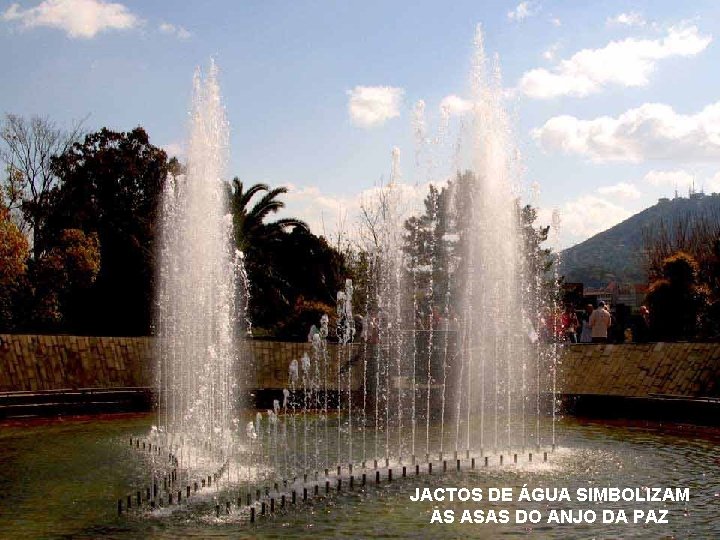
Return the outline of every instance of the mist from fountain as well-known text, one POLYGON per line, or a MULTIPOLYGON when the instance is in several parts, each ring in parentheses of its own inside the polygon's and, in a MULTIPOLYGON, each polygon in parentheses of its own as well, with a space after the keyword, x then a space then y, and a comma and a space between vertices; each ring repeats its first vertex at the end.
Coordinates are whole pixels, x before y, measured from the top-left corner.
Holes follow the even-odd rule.
POLYGON ((482 33, 479 28, 475 40, 475 53, 472 70, 472 166, 476 179, 463 195, 468 201, 466 208, 466 229, 462 255, 465 263, 462 305, 461 354, 466 372, 456 382, 458 387, 466 386, 463 407, 466 411, 465 450, 484 449, 524 448, 528 446, 525 428, 526 412, 532 401, 526 381, 536 348, 527 334, 526 312, 537 313, 537 308, 528 295, 531 276, 525 274, 525 250, 519 218, 518 179, 514 177, 515 149, 503 104, 503 90, 497 58, 490 67, 484 51, 482 33))
POLYGON ((168 178, 162 202, 156 326, 157 333, 156 372, 159 401, 159 430, 175 440, 197 438, 219 449, 230 444, 232 432, 237 430, 237 412, 243 384, 238 378, 239 340, 247 300, 246 277, 242 264, 242 254, 234 249, 231 217, 228 209, 226 175, 229 130, 220 96, 216 66, 212 63, 206 78, 197 73, 194 78, 186 175, 168 178))
MULTIPOLYGON (((444 465, 448 448, 454 447, 458 470, 461 458, 538 448, 551 442, 541 435, 541 394, 551 391, 542 366, 551 364, 553 393, 557 350, 540 352, 537 337, 543 301, 538 261, 529 261, 519 216, 515 152, 503 103, 499 67, 488 68, 479 30, 472 70, 471 120, 457 147, 469 154, 470 181, 450 183, 446 198, 431 197, 424 224, 405 221, 418 210, 408 207, 400 173, 399 150, 393 149, 390 182, 379 190, 363 296, 354 308, 365 312, 362 334, 356 334, 353 306, 354 285, 350 279, 338 293, 333 330, 326 314, 308 332, 309 349, 287 364, 287 385, 271 407, 240 429, 239 406, 251 387, 241 378, 251 370, 241 363, 239 332, 245 328, 248 286, 241 255, 232 248, 232 219, 227 213, 225 174, 228 130, 220 98, 216 68, 212 66, 206 79, 195 78, 187 175, 169 181, 163 202, 158 313, 158 353, 159 427, 189 483, 212 470, 214 487, 247 490, 248 497, 268 486, 305 489, 310 481, 317 493, 319 471, 336 471, 339 484, 359 459, 362 470, 426 462, 430 472, 437 457, 444 465), (422 247, 415 252, 407 246, 413 234, 422 247), (442 218, 445 235, 434 233, 442 218)), ((449 115, 444 111, 438 137, 427 139, 423 105, 415 108, 416 135, 421 142, 415 162, 426 165, 429 175, 440 167, 431 159, 421 159, 424 151, 435 154, 449 133, 449 115)), ((457 152, 450 167, 455 175, 461 152, 457 152)))
MULTIPOLYGON (((386 459, 442 453, 454 441, 455 452, 494 452, 540 446, 545 442, 540 431, 541 395, 551 392, 543 366, 548 365, 554 377, 557 347, 541 352, 537 340, 545 298, 537 253, 528 253, 520 219, 518 167, 513 139, 503 104, 503 91, 497 59, 489 67, 478 27, 471 76, 470 120, 463 128, 462 151, 466 156, 469 182, 449 184, 444 208, 438 207, 439 197, 426 199, 427 223, 405 221, 413 211, 406 211, 399 171, 399 150, 393 149, 390 183, 382 188, 376 204, 372 235, 372 263, 365 279, 370 283, 366 300, 367 322, 375 333, 377 343, 370 347, 364 344, 363 401, 374 414, 374 454, 386 459), (458 252, 458 268, 441 268, 439 259, 447 258, 449 249, 458 252), (441 213, 446 221, 444 227, 456 237, 452 242, 435 235, 441 213), (438 272, 446 272, 447 289, 437 288, 434 280, 438 272), (406 244, 413 235, 421 247, 416 254, 406 244), (367 387, 375 394, 368 401, 367 387), (373 368, 368 372, 368 355, 373 368)), ((436 138, 427 138, 423 103, 414 108, 415 132, 420 148, 414 160, 431 171, 439 167, 432 159, 422 159, 422 150, 437 154, 430 146, 444 142, 449 127, 445 113, 436 138)), ((451 166, 454 170, 460 160, 456 155, 451 166)))

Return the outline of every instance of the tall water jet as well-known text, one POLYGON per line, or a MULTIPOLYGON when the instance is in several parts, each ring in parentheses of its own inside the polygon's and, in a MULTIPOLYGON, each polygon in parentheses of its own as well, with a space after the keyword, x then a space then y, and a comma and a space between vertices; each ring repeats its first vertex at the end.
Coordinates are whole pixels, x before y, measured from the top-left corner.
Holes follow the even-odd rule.
MULTIPOLYGON (((485 451, 502 452, 540 443, 541 364, 536 339, 542 277, 533 272, 541 263, 528 264, 528 250, 516 186, 516 155, 502 103, 502 88, 497 67, 489 74, 479 31, 473 68, 472 125, 467 170, 443 188, 432 187, 424 202, 425 214, 413 217, 408 187, 400 182, 399 150, 393 149, 390 182, 377 191, 377 205, 366 209, 369 242, 363 306, 352 305, 355 287, 350 279, 338 294, 335 333, 330 336, 327 314, 309 332, 311 351, 288 362, 288 383, 266 414, 258 413, 242 434, 237 425, 239 400, 248 385, 238 380, 239 374, 253 372, 240 366, 239 332, 244 331, 247 296, 239 285, 247 282, 240 253, 234 249, 232 217, 228 213, 225 173, 228 134, 214 65, 205 79, 195 76, 187 175, 169 180, 163 200, 158 313, 158 388, 160 397, 159 430, 166 435, 171 452, 180 456, 180 475, 212 474, 213 489, 235 490, 241 484, 260 501, 260 486, 293 489, 318 481, 318 470, 337 470, 338 487, 360 456, 362 466, 392 467, 426 461, 429 474, 437 455, 445 468, 454 435, 456 468, 485 451), (366 316, 356 337, 354 312, 364 309, 366 316), (361 381, 362 398, 354 393, 361 381)), ((416 120, 421 141, 426 141, 420 106, 416 120)), ((436 167, 430 158, 427 175, 436 167)))
POLYGON ((457 210, 466 224, 462 242, 464 265, 463 278, 461 350, 464 372, 457 386, 464 394, 462 408, 465 413, 465 448, 497 449, 526 446, 525 433, 521 426, 527 404, 526 370, 532 365, 533 346, 527 332, 526 313, 536 311, 526 293, 524 266, 525 253, 520 223, 516 181, 513 174, 515 153, 509 126, 502 103, 502 86, 497 62, 489 69, 482 42, 482 34, 479 27, 475 39, 476 48, 472 71, 473 113, 471 160, 474 179, 466 185, 467 192, 463 194, 464 208, 457 210))
POLYGON ((236 420, 240 385, 236 379, 239 335, 242 329, 246 298, 240 286, 245 275, 242 265, 242 254, 234 249, 232 219, 228 212, 227 187, 224 181, 227 163, 229 130, 220 96, 216 66, 212 63, 205 79, 195 73, 186 174, 167 181, 162 204, 161 238, 157 311, 157 381, 159 396, 159 427, 177 444, 194 437, 220 450, 227 445, 236 420))

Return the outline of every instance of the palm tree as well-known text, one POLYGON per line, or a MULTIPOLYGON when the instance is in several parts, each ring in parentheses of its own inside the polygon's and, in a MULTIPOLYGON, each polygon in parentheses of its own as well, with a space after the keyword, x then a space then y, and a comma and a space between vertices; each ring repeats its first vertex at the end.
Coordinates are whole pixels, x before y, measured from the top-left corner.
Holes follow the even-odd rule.
POLYGON ((266 184, 255 184, 245 190, 242 182, 235 176, 230 187, 230 203, 233 216, 233 225, 235 241, 238 248, 243 251, 263 240, 267 240, 292 227, 300 227, 308 231, 309 229, 306 223, 296 218, 285 218, 270 222, 264 222, 268 215, 284 208, 285 203, 277 199, 278 196, 287 193, 287 188, 283 187, 272 189, 266 184), (262 197, 250 208, 250 202, 256 195, 263 193, 262 197))

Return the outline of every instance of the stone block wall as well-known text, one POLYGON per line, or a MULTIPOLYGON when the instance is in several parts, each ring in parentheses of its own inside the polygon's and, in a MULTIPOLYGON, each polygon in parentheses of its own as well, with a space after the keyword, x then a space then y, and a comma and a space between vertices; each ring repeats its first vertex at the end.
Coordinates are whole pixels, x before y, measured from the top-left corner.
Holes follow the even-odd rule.
MULTIPOLYGON (((289 366, 292 360, 296 358, 299 362, 304 353, 312 358, 312 348, 310 343, 297 343, 254 340, 249 343, 248 351, 252 355, 255 372, 255 388, 290 388, 289 377, 289 366)), ((348 365, 350 366, 352 386, 353 390, 361 389, 362 369, 362 346, 355 344, 351 345, 350 350, 340 350, 339 345, 330 343, 327 347, 328 387, 333 390, 337 389, 338 365, 342 366, 341 383, 343 389, 347 389, 348 371, 348 365)), ((324 365, 322 359, 319 364, 320 370, 324 365)), ((314 371, 314 366, 310 369, 314 371)))
MULTIPOLYGON (((558 391, 564 394, 577 395, 585 394, 642 397, 655 394, 697 397, 720 397, 720 344, 701 343, 613 344, 574 345, 565 347, 558 370, 558 391)), ((0 334, 0 392, 87 388, 153 387, 153 338, 95 337, 0 334)), ((248 379, 255 388, 285 388, 289 386, 289 363, 311 351, 311 344, 253 340, 248 343, 247 353, 251 356, 251 373, 248 379)), ((362 377, 362 345, 353 345, 350 350, 339 350, 336 344, 328 344, 328 374, 329 390, 337 389, 337 365, 343 366, 342 379, 343 389, 347 384, 347 365, 351 365, 352 389, 359 390, 362 377)))
MULTIPOLYGON (((64 389, 95 388, 154 387, 153 372, 153 339, 148 337, 97 337, 38 335, 16 335, 0 334, 0 392, 58 390, 64 389)), ((311 344, 253 340, 248 342, 246 351, 252 358, 251 364, 255 372, 249 379, 258 388, 280 388, 289 387, 289 365, 292 359, 299 360, 304 353, 311 354, 311 344)), ((329 343, 327 352, 329 388, 336 389, 338 360, 345 367, 351 359, 353 388, 358 390, 363 362, 357 362, 357 355, 361 348, 355 344, 349 354, 344 351, 340 359, 337 345, 329 343)), ((347 384, 347 367, 342 373, 343 387, 347 384)))
POLYGON ((14 335, 0 334, 0 392, 19 391, 34 391, 85 388, 111 388, 152 386, 152 338, 100 337, 36 335, 14 335))
POLYGON ((652 394, 691 397, 720 397, 720 343, 649 343, 644 344, 579 344, 565 347, 558 371, 559 391, 567 395, 602 395, 636 397, 646 397, 652 394))

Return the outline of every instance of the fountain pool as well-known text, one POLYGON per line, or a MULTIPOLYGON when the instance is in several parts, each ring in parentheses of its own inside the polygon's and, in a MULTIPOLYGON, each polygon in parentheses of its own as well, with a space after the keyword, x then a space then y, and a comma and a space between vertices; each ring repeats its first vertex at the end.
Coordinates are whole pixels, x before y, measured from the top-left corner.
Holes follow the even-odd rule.
MULTIPOLYGON (((555 447, 555 426, 542 430, 541 396, 555 395, 556 352, 541 360, 541 350, 527 327, 539 328, 543 294, 528 256, 516 190, 514 147, 503 105, 503 90, 496 61, 490 70, 478 27, 471 76, 470 180, 458 186, 443 208, 433 206, 420 252, 413 255, 399 193, 399 151, 393 150, 393 171, 377 226, 376 244, 370 248, 365 305, 353 306, 354 288, 351 278, 339 292, 333 330, 326 314, 310 332, 312 351, 288 362, 288 385, 265 412, 243 419, 242 405, 250 390, 244 379, 251 370, 241 352, 248 287, 242 287, 243 255, 233 249, 233 229, 224 184, 228 131, 214 63, 205 79, 195 76, 186 176, 168 180, 163 200, 157 319, 157 359, 158 423, 142 443, 152 454, 147 484, 136 487, 135 507, 144 501, 149 508, 201 500, 207 486, 246 492, 218 505, 253 522, 256 514, 299 491, 317 490, 320 472, 328 482, 355 482, 353 471, 384 468, 388 479, 403 466, 424 467, 430 475, 435 459, 444 470, 448 460, 472 469, 475 462, 542 455, 555 447), (362 355, 353 355, 354 308, 364 309, 377 339, 364 338, 362 355), (455 241, 437 235, 436 226, 445 211, 455 241), (336 355, 330 358, 328 339, 338 339, 336 355), (444 289, 436 287, 436 280, 448 283, 444 289), (459 314, 450 328, 452 310, 459 314)), ((133 493, 118 502, 118 513, 133 509, 133 493)), ((549 406, 555 420, 555 403, 549 406)))
MULTIPOLYGON (((157 322, 157 414, 6 425, 0 433, 0 537, 215 538, 381 537, 478 538, 534 534, 541 538, 607 535, 629 537, 720 536, 718 431, 693 431, 681 426, 589 424, 557 416, 557 348, 537 345, 541 313, 548 307, 535 261, 529 260, 518 212, 515 153, 503 107, 499 68, 488 69, 479 31, 472 71, 469 183, 451 195, 450 234, 423 242, 420 255, 407 249, 397 189, 399 152, 393 150, 393 170, 372 252, 365 306, 353 305, 354 286, 349 278, 337 296, 336 325, 324 316, 310 333, 311 350, 288 363, 288 387, 275 390, 271 407, 261 411, 248 407, 250 366, 242 348, 248 292, 242 254, 234 250, 232 219, 227 210, 225 185, 228 131, 214 65, 205 79, 196 76, 186 176, 168 182, 163 203, 157 322), (468 509, 468 504, 411 501, 415 488, 444 486, 485 488, 665 487, 691 489, 689 502, 662 504, 671 516, 668 525, 564 524, 431 523, 434 509, 468 509), (356 345, 353 309, 363 309, 377 335, 356 345), (446 291, 435 287, 444 248, 462 254, 443 269, 446 291), (444 314, 445 325, 432 323, 425 313, 444 314), (328 339, 334 335, 339 343, 331 356, 328 339)), ((503 503, 504 510, 552 510, 558 503, 503 503)), ((444 208, 430 206, 429 226, 433 228, 444 208)), ((588 504, 567 502, 564 510, 588 510, 588 504)), ((632 509, 638 506, 604 504, 596 509, 632 509)), ((489 501, 483 510, 502 509, 489 501)))
POLYGON ((559 422, 559 448, 548 463, 531 468, 493 468, 480 474, 451 472, 434 476, 431 482, 427 477, 349 491, 302 505, 289 512, 278 512, 255 527, 215 517, 210 504, 167 516, 116 516, 115 501, 129 486, 140 482, 147 476, 147 463, 127 443, 129 436, 145 436, 155 419, 154 415, 128 415, 124 417, 75 419, 3 425, 0 432, 0 538, 205 538, 308 538, 347 537, 490 538, 498 536, 548 538, 587 537, 661 538, 717 538, 720 534, 719 518, 720 430, 648 423, 592 423, 567 417, 559 422), (668 503, 670 525, 539 525, 530 530, 521 525, 429 525, 432 510, 438 503, 409 501, 416 487, 443 485, 458 486, 524 485, 576 488, 582 486, 681 486, 690 488, 690 503, 668 503))

